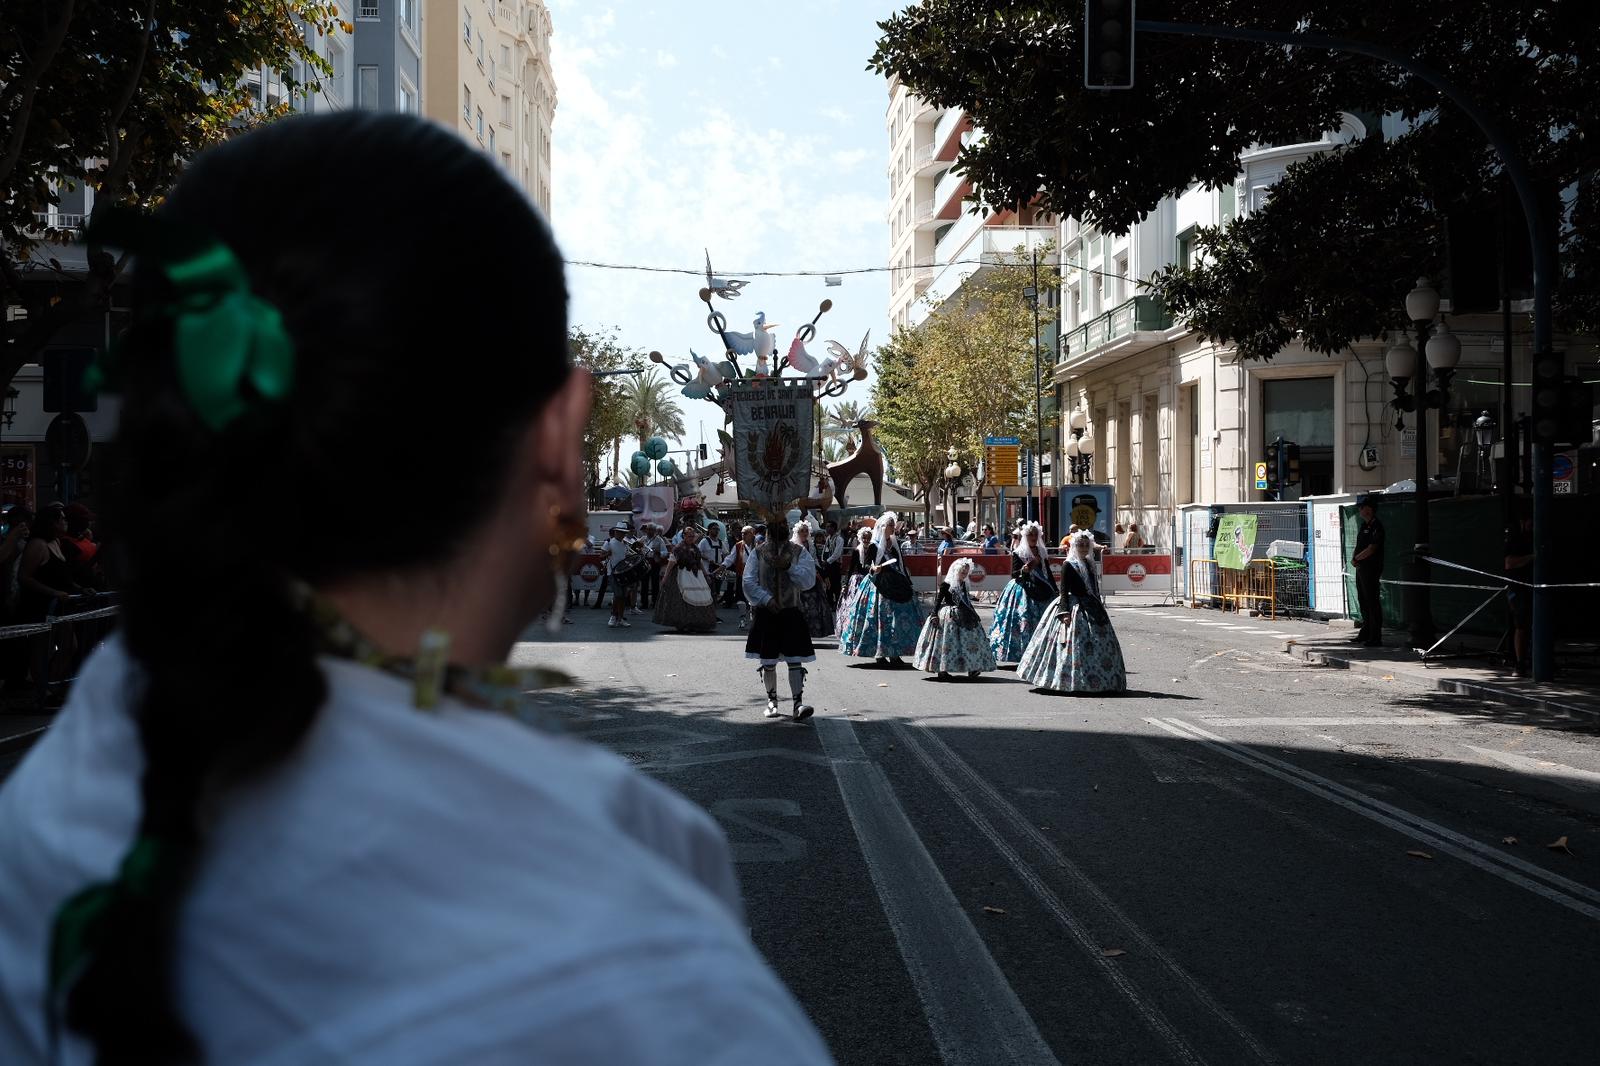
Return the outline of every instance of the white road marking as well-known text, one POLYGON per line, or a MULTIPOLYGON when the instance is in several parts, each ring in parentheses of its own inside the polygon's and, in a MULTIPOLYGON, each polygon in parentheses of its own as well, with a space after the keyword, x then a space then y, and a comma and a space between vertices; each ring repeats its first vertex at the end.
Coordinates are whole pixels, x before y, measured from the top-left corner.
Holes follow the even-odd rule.
POLYGON ((1287 762, 1237 744, 1181 719, 1145 718, 1146 722, 1177 736, 1183 737, 1389 828, 1592 919, 1600 920, 1600 892, 1513 856, 1501 852, 1436 823, 1287 762))
POLYGON ((1102 969, 1103 973, 1158 1035, 1166 1041, 1172 1054, 1187 1061, 1203 1061, 1185 1039, 1174 1029, 1156 1005, 1147 1003, 1119 966, 1107 962, 1100 953, 1101 944, 1001 835, 970 798, 974 793, 983 797, 1013 832, 1027 840, 1049 860, 1050 867, 1069 878, 1077 889, 1096 902, 1110 919, 1121 927, 1120 940, 1137 945, 1139 956, 1155 960, 1171 978, 1185 986, 1198 1002, 1238 1037, 1260 1063, 1276 1062, 1264 1045, 1146 933, 1072 861, 990 783, 954 752, 927 722, 917 722, 915 729, 898 720, 893 726, 895 732, 974 825, 990 841, 1036 897, 1102 969), (927 749, 936 751, 939 758, 965 779, 959 786, 927 749))
POLYGON ((1520 772, 1552 778, 1556 784, 1575 792, 1590 792, 1600 788, 1600 774, 1549 761, 1467 745, 1471 751, 1520 772))
POLYGON ((689 767, 759 758, 775 758, 826 766, 831 764, 828 759, 816 753, 778 748, 765 748, 691 755, 669 754, 658 760, 639 764, 636 768, 648 772, 662 772, 689 767))
POLYGON ((832 765, 836 781, 871 876, 944 1063, 948 1066, 980 1065, 992 1063, 1055 1064, 1057 1060, 916 833, 882 769, 866 757, 847 718, 817 718, 816 729, 832 765))
POLYGON ((1229 623, 1206 621, 1199 621, 1194 624, 1201 626, 1210 627, 1238 628, 1229 623))
POLYGON ((1439 726, 1460 723, 1460 718, 1447 715, 1375 717, 1221 717, 1199 716, 1206 724, 1217 727, 1281 726, 1286 727, 1324 727, 1356 725, 1415 726, 1439 726))

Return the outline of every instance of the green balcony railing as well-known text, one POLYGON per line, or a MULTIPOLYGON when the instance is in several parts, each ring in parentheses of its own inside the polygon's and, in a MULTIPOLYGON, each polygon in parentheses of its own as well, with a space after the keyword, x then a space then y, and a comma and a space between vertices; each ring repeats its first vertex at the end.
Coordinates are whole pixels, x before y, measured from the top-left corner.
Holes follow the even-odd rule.
POLYGON ((1158 298, 1148 295, 1138 295, 1091 319, 1065 335, 1062 359, 1078 357, 1101 346, 1136 332, 1165 330, 1173 326, 1172 317, 1158 298))

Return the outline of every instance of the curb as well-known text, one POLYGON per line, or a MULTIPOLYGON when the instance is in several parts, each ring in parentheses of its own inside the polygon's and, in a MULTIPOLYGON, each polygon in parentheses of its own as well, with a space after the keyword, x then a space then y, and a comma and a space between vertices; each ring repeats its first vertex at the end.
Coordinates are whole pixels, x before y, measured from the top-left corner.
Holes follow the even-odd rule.
POLYGON ((36 728, 23 732, 0 737, 0 755, 8 754, 19 751, 25 751, 41 738, 49 727, 44 725, 36 728))
POLYGON ((1409 671, 1395 671, 1395 664, 1357 660, 1298 646, 1294 640, 1285 641, 1284 652, 1307 662, 1374 676, 1390 676, 1443 692, 1471 696, 1511 706, 1530 707, 1550 713, 1577 715, 1600 719, 1600 710, 1539 695, 1506 690, 1489 685, 1445 677, 1419 676, 1409 671))

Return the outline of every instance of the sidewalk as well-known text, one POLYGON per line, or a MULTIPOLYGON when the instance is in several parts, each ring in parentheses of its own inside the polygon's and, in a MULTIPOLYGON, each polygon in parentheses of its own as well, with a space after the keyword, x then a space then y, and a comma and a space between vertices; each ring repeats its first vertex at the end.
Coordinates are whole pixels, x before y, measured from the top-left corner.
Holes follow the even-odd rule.
POLYGON ((1589 717, 1600 723, 1600 670, 1592 661, 1563 664, 1558 649, 1559 678, 1554 682, 1541 684, 1526 678, 1518 678, 1489 665, 1487 660, 1467 656, 1422 662, 1414 649, 1402 646, 1366 647, 1351 642, 1349 629, 1333 629, 1326 637, 1286 639, 1283 650, 1306 661, 1404 681, 1445 692, 1467 695, 1504 704, 1536 708, 1551 714, 1589 717))
POLYGON ((13 714, 0 714, 0 755, 23 752, 41 737, 53 719, 53 715, 13 714))

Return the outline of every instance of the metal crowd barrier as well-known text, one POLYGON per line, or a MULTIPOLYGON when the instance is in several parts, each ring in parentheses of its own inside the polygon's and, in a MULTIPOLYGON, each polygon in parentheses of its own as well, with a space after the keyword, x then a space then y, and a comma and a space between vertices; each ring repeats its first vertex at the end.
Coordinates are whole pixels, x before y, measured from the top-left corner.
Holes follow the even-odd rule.
MULTIPOLYGON (((55 613, 57 602, 52 600, 44 621, 0 626, 0 641, 28 640, 27 664, 32 675, 29 703, 42 709, 48 702, 53 689, 68 686, 76 679, 77 671, 91 650, 114 628, 104 621, 117 615, 121 609, 115 602, 62 616, 55 613), (71 639, 56 639, 56 634, 63 629, 70 631, 71 639), (63 669, 59 655, 64 652, 66 656, 63 669)), ((16 671, 21 664, 7 658, 6 667, 16 671)), ((0 700, 16 691, 8 686, 0 700)))
POLYGON ((1274 621, 1277 613, 1278 580, 1276 563, 1269 559, 1254 559, 1242 570, 1220 568, 1215 559, 1193 559, 1188 566, 1188 590, 1190 607, 1197 609, 1204 603, 1213 603, 1219 609, 1226 609, 1230 604, 1241 613, 1256 610, 1274 621))

